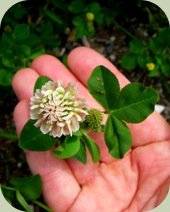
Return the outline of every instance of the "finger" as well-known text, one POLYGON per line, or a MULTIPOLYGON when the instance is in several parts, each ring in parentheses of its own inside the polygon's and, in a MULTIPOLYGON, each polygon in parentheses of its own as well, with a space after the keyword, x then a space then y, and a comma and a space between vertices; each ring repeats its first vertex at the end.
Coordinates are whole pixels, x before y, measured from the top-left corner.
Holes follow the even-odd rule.
MULTIPOLYGON (((72 173, 70 169, 64 160, 60 160, 55 157, 50 151, 42 152, 35 152, 27 151, 26 154, 27 161, 31 169, 32 173, 40 175, 42 180, 42 188, 45 200, 50 207, 55 211, 66 211, 74 201, 78 195, 80 191, 80 187, 72 173)), ((14 119, 18 134, 20 134, 21 130, 29 118, 28 110, 29 106, 28 100, 23 100, 19 102, 14 111, 14 119)))
POLYGON ((101 108, 101 106, 97 103, 96 103, 88 92, 87 90, 77 79, 60 61, 56 58, 50 55, 43 55, 34 60, 31 66, 34 70, 36 70, 39 75, 42 75, 50 77, 53 80, 61 80, 66 86, 69 82, 76 83, 78 90, 79 96, 83 97, 87 99, 88 106, 92 107, 96 107, 101 108))
POLYGON ((86 86, 87 84, 88 79, 90 76, 94 68, 99 65, 103 65, 113 72, 115 74, 119 81, 120 85, 120 87, 123 87, 130 82, 129 81, 122 73, 121 74, 118 70, 112 63, 100 54, 93 50, 89 48, 85 47, 79 47, 73 50, 72 50, 68 56, 68 65, 74 75, 86 86))
POLYGON ((158 189, 155 193, 153 197, 146 203, 146 205, 143 210, 146 211, 148 211, 156 207, 162 203, 162 202, 166 197, 168 193, 170 185, 170 180, 169 178, 168 182, 164 182, 160 188, 158 188, 158 189))
MULTIPOLYGON (((103 65, 109 69, 115 74, 119 81, 121 87, 125 86, 129 81, 105 58, 104 57, 93 50, 85 47, 79 47, 75 49, 68 55, 68 65, 70 68, 73 74, 85 85, 87 84, 87 81, 94 68, 99 65, 103 65)), ((133 146, 135 147, 141 145, 142 145, 155 141, 160 141, 170 139, 170 127, 168 123, 158 114, 156 112, 151 115, 143 122, 142 123, 133 125, 133 124, 129 125, 130 127, 133 138, 133 146)))
POLYGON ((13 89, 16 94, 19 100, 20 99, 27 99, 31 97, 33 93, 34 85, 35 82, 39 76, 33 69, 29 68, 25 68, 23 69, 18 71, 14 76, 12 81, 12 85, 13 89))
POLYGON ((18 135, 20 135, 23 128, 26 123, 29 119, 30 115, 29 114, 29 100, 24 99, 24 100, 19 101, 19 102, 16 106, 14 110, 13 115, 14 120, 16 129, 18 135))

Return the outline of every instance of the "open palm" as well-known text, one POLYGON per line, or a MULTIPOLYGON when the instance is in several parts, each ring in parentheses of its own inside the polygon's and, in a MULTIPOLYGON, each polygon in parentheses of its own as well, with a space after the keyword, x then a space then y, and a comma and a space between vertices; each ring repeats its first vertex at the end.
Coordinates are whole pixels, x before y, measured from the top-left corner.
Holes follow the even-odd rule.
MULTIPOLYGON (((43 195, 48 205, 56 212, 117 212, 136 212, 145 211, 158 205, 165 197, 168 191, 170 180, 170 126, 163 119, 160 115, 155 112, 143 122, 135 125, 129 125, 133 138, 133 148, 120 160, 116 160, 110 156, 104 142, 102 134, 90 133, 100 147, 101 157, 100 163, 94 165, 88 154, 88 163, 84 165, 74 159, 64 160, 57 159, 50 151, 46 152, 26 152, 27 160, 31 170, 35 174, 41 174, 43 185, 43 195)), ((13 87, 20 101, 17 105, 14 112, 14 118, 18 134, 20 133, 24 125, 29 118, 29 98, 32 97, 34 84, 39 75, 44 75, 49 77, 54 80, 62 80, 64 84, 71 82, 75 82, 78 88, 79 96, 86 98, 89 108, 101 108, 96 101, 91 97, 86 88, 86 82, 92 70, 98 65, 103 65, 112 70, 119 80, 121 87, 129 83, 127 79, 107 60, 95 51, 84 47, 78 47, 69 54, 68 61, 69 70, 58 60, 52 56, 48 55, 43 55, 34 60, 30 68, 26 68, 18 71, 13 80, 13 87)))

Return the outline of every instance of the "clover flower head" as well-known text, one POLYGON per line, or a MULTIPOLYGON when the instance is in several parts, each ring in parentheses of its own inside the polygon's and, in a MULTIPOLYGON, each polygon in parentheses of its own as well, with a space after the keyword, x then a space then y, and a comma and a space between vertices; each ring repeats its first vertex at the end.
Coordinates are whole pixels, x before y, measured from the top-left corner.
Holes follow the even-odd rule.
POLYGON ((85 117, 88 113, 86 107, 85 100, 77 97, 77 90, 75 86, 70 83, 65 87, 63 86, 62 82, 58 80, 59 81, 50 81, 43 85, 41 89, 37 89, 33 97, 31 97, 30 104, 30 119, 37 120, 35 124, 36 127, 39 127, 43 134, 49 134, 54 137, 60 137, 63 135, 72 135, 72 133, 78 130, 80 126, 80 122, 84 121, 85 117))

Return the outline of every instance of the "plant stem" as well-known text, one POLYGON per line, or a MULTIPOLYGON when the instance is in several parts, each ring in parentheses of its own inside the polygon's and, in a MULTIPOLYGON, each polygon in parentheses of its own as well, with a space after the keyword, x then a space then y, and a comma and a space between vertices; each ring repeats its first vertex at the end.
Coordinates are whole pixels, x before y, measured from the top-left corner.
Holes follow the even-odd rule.
POLYGON ((33 203, 40 207, 49 212, 52 212, 52 210, 42 203, 38 201, 34 200, 36 201, 32 201, 35 202, 33 203))
POLYGON ((114 24, 122 31, 130 37, 132 38, 136 38, 136 36, 135 36, 123 27, 118 23, 119 22, 114 21, 114 24))
POLYGON ((3 139, 9 140, 13 140, 13 141, 18 139, 18 136, 16 134, 5 132, 0 131, 0 138, 3 139))

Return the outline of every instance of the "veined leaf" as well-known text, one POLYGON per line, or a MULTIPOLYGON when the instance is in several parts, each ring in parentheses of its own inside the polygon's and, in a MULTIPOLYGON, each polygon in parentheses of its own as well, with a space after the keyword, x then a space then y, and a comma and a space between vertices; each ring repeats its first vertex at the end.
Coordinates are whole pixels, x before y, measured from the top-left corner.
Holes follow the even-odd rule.
POLYGON ((25 210, 28 212, 33 212, 31 208, 26 201, 19 191, 19 190, 14 188, 2 185, 1 186, 1 190, 4 197, 8 202, 10 205, 20 210, 26 209, 25 210))
POLYGON ((14 201, 15 203, 17 201, 16 198, 16 189, 14 188, 3 185, 0 185, 2 193, 5 199, 12 205, 14 201))
POLYGON ((118 97, 120 91, 119 84, 117 79, 112 72, 107 69, 107 68, 103 66, 99 66, 95 68, 90 77, 88 81, 88 88, 93 97, 106 109, 109 110, 113 109, 118 97))
POLYGON ((93 162, 96 163, 100 160, 100 153, 99 148, 96 143, 92 140, 92 138, 88 136, 85 132, 82 132, 82 137, 81 137, 83 141, 87 147, 91 155, 93 162))
POLYGON ((76 155, 74 155, 74 159, 75 158, 80 161, 84 164, 88 163, 87 162, 86 152, 86 148, 83 142, 80 142, 80 148, 76 155))
POLYGON ((35 200, 40 197, 41 193, 41 179, 39 175, 34 175, 34 176, 18 178, 14 178, 10 180, 10 184, 20 191, 25 198, 29 200, 35 200))
POLYGON ((22 131, 20 136, 19 145, 21 148, 33 151, 46 151, 52 148, 56 142, 56 139, 51 136, 47 134, 43 134, 40 130, 40 129, 34 126, 35 121, 33 120, 29 120, 24 127, 22 131))
POLYGON ((17 189, 16 193, 16 197, 18 201, 27 212, 33 212, 33 211, 29 205, 26 201, 25 199, 19 191, 17 189))
POLYGON ((130 149, 132 141, 131 136, 130 130, 129 129, 126 125, 126 124, 114 117, 110 116, 109 116, 105 126, 104 133, 105 141, 111 155, 115 158, 123 158, 124 154, 130 149))
POLYGON ((130 123, 137 123, 143 121, 148 115, 154 111, 154 106, 157 101, 159 97, 157 92, 153 89, 144 87, 142 84, 138 83, 131 83, 126 86, 121 90, 120 95, 114 109, 113 109, 111 114, 119 119, 123 120, 130 123))
POLYGON ((12 32, 12 36, 15 40, 23 43, 23 40, 29 39, 28 38, 30 34, 30 26, 27 24, 17 24, 14 29, 13 34, 12 32))
POLYGON ((128 70, 132 70, 136 67, 137 63, 137 58, 136 54, 132 53, 128 53, 124 54, 121 60, 121 64, 123 68, 128 70))
POLYGON ((78 136, 74 136, 75 135, 71 136, 67 136, 64 141, 64 142, 61 143, 53 152, 58 158, 63 159, 69 158, 74 156, 75 155, 76 155, 80 148, 80 138, 78 136))
POLYGON ((42 86, 49 81, 51 81, 51 79, 45 76, 41 76, 36 80, 34 88, 34 93, 37 89, 41 89, 42 86))

